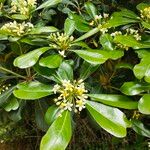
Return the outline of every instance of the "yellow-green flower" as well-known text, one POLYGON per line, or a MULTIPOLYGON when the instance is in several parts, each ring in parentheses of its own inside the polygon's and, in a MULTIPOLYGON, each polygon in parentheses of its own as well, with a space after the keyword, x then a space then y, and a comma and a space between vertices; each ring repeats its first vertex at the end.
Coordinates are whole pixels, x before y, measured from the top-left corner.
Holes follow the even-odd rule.
POLYGON ((63 33, 62 33, 56 32, 58 33, 51 33, 49 37, 50 43, 50 47, 54 47, 52 48, 57 49, 61 56, 62 55, 64 58, 65 56, 65 51, 66 51, 71 47, 71 43, 74 39, 74 38, 73 36, 69 36, 63 33))
POLYGON ((30 13, 30 11, 36 7, 37 1, 35 0, 22 0, 16 1, 18 0, 12 0, 11 5, 11 13, 19 13, 23 15, 27 15, 27 17, 30 13))
POLYGON ((56 105, 58 105, 61 110, 62 113, 65 110, 73 111, 72 110, 75 112, 78 112, 83 111, 81 110, 85 108, 86 100, 88 98, 86 94, 87 93, 87 89, 86 91, 83 81, 83 80, 76 81, 75 79, 71 84, 71 81, 69 80, 63 80, 61 85, 56 84, 53 89, 54 94, 59 94, 57 98, 54 99, 54 103, 55 101, 56 105))
POLYGON ((26 22, 21 23, 17 23, 15 20, 14 22, 10 22, 3 25, 0 29, 2 31, 6 33, 6 34, 10 34, 9 35, 18 37, 19 35, 19 37, 22 36, 28 32, 33 28, 33 24, 29 23, 31 22, 24 23, 26 22))
POLYGON ((142 17, 145 21, 149 22, 150 20, 150 7, 147 7, 142 10, 141 11, 141 19, 142 17))

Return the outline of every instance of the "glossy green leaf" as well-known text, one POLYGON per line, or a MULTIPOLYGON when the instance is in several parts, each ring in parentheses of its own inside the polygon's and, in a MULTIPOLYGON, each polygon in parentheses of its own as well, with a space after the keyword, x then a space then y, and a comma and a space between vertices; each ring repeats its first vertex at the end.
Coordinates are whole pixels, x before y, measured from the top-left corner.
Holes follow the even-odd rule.
POLYGON ((127 95, 137 95, 144 92, 148 90, 150 90, 150 85, 148 84, 143 83, 131 82, 125 82, 121 87, 120 89, 122 93, 126 94, 127 95))
POLYGON ((40 75, 47 77, 51 76, 54 72, 55 74, 55 69, 51 69, 46 67, 43 67, 38 64, 37 64, 33 67, 34 71, 35 71, 40 75))
POLYGON ((47 0, 41 4, 36 10, 42 9, 45 8, 51 7, 61 2, 63 0, 47 0))
POLYGON ((36 34, 49 33, 58 31, 59 30, 55 27, 51 26, 43 26, 45 27, 40 27, 34 28, 27 34, 36 34))
POLYGON ((129 125, 129 122, 126 117, 119 109, 104 105, 100 103, 89 101, 87 101, 86 106, 91 115, 98 124, 104 129, 111 134, 119 138, 125 137, 126 135, 126 129, 129 125))
POLYGON ((17 89, 15 90, 14 90, 13 94, 18 98, 28 100, 32 100, 41 98, 52 94, 53 92, 52 88, 53 89, 50 85, 46 85, 37 81, 32 81, 34 82, 23 82, 17 85, 17 89))
POLYGON ((80 72, 80 78, 84 80, 87 78, 94 72, 98 69, 99 65, 94 65, 87 63, 89 62, 84 61, 81 67, 80 72))
POLYGON ((44 117, 47 124, 50 125, 52 124, 54 120, 57 120, 55 119, 59 117, 60 110, 59 107, 55 106, 57 105, 53 105, 49 107, 45 114, 45 117, 44 117))
POLYGON ((55 54, 53 55, 51 55, 40 59, 39 64, 41 66, 51 68, 58 68, 59 67, 61 63, 63 58, 62 57, 62 56, 55 54))
POLYGON ((131 47, 135 49, 146 48, 150 48, 150 44, 146 44, 138 42, 133 36, 129 35, 128 36, 126 35, 117 35, 116 37, 115 35, 114 42, 121 44, 125 46, 131 47))
POLYGON ((149 115, 150 113, 150 94, 145 94, 140 100, 138 104, 138 108, 141 113, 149 115))
POLYGON ((113 43, 113 38, 108 34, 104 34, 100 36, 100 42, 104 49, 109 50, 114 50, 114 47, 112 43, 113 43))
POLYGON ((95 17, 97 14, 97 10, 93 3, 91 2, 86 2, 84 5, 85 8, 88 14, 93 18, 95 18, 95 17))
POLYGON ((14 63, 14 66, 24 69, 23 68, 33 67, 31 66, 35 65, 41 55, 45 52, 51 48, 49 47, 44 47, 42 48, 36 49, 20 56, 15 59, 13 65, 14 63))
POLYGON ((135 73, 136 78, 140 79, 144 78, 146 82, 149 82, 150 84, 150 58, 149 60, 150 56, 150 52, 145 50, 141 50, 137 51, 139 58, 141 58, 141 60, 139 64, 135 65, 134 70, 133 68, 134 75, 135 73))
POLYGON ((60 66, 58 69, 57 73, 57 77, 58 76, 60 80, 65 80, 63 79, 70 80, 72 81, 73 79, 73 70, 70 64, 66 61, 64 61, 60 66))
POLYGON ((74 31, 75 29, 75 22, 72 20, 68 18, 65 20, 64 28, 64 32, 68 35, 70 36, 74 31))
POLYGON ((19 105, 19 103, 17 99, 13 96, 9 99, 9 100, 5 106, 4 104, 4 107, 5 111, 9 112, 9 111, 18 109, 19 105))
POLYGON ((97 64, 103 64, 106 60, 111 59, 115 60, 123 56, 123 51, 117 50, 112 51, 102 50, 73 50, 73 52, 74 52, 80 56, 82 58, 89 63, 96 65, 97 64))
POLYGON ((69 18, 75 22, 75 29, 79 31, 80 32, 88 32, 91 28, 89 25, 89 23, 85 21, 83 17, 73 13, 70 13, 69 16, 69 18))
POLYGON ((90 37, 95 34, 99 32, 99 29, 97 27, 89 31, 83 35, 79 37, 79 38, 74 41, 75 42, 77 42, 85 39, 90 37))
POLYGON ((40 146, 40 150, 65 150, 68 144, 71 139, 72 134, 71 119, 71 115, 69 111, 64 111, 62 114, 62 116, 57 118, 50 127, 47 132, 42 139, 40 146))
POLYGON ((128 109, 137 109, 138 105, 138 102, 134 101, 131 99, 127 97, 122 95, 108 94, 88 94, 89 97, 94 101, 100 102, 107 105, 118 107, 128 109))
POLYGON ((148 137, 150 138, 150 130, 146 128, 142 122, 138 120, 133 119, 131 121, 132 123, 132 127, 135 132, 143 136, 148 137))
POLYGON ((1 94, 0 95, 0 106, 1 106, 8 103, 9 99, 12 94, 13 91, 15 87, 12 87, 10 88, 1 94))
POLYGON ((111 27, 115 27, 128 24, 139 22, 140 20, 136 14, 134 12, 127 9, 123 9, 119 12, 114 12, 111 17, 109 21, 104 25, 104 27, 111 28, 111 27))

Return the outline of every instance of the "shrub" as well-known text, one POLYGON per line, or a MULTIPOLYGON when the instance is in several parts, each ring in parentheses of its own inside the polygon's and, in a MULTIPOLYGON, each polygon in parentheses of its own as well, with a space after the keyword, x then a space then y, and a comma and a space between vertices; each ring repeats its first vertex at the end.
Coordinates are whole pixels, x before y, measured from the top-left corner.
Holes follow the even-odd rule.
POLYGON ((1 87, 0 104, 2 110, 6 112, 10 119, 16 122, 25 119, 24 109, 31 115, 35 114, 35 120, 37 127, 46 132, 41 141, 40 150, 62 150, 66 148, 70 140, 75 129, 75 121, 77 121, 74 116, 87 115, 102 128, 114 136, 120 138, 125 137, 127 133, 127 128, 132 128, 136 133, 150 138, 150 132, 144 125, 142 121, 149 118, 150 110, 150 96, 149 92, 150 88, 150 59, 149 61, 150 54, 149 50, 150 46, 150 3, 140 3, 135 7, 128 9, 121 7, 117 7, 117 3, 114 1, 108 5, 99 1, 89 2, 79 2, 74 0, 70 1, 66 0, 48 0, 41 3, 34 0, 18 0, 7 1, 3 0, 0 4, 0 15, 1 19, 0 38, 1 42, 0 47, 1 57, 1 78, 0 83, 1 87))

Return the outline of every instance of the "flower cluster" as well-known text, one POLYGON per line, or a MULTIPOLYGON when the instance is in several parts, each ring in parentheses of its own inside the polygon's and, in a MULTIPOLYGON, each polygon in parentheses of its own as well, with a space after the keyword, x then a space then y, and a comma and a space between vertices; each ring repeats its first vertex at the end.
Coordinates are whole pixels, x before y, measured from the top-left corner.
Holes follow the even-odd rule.
POLYGON ((0 94, 1 94, 9 89, 10 86, 11 88, 11 84, 7 84, 9 85, 2 85, 0 88, 0 94))
MULTIPOLYGON (((141 37, 138 31, 139 30, 131 29, 133 28, 128 28, 127 30, 126 28, 126 33, 124 35, 128 36, 126 35, 132 35, 137 41, 141 40, 141 37)), ((115 32, 114 32, 110 35, 113 37, 117 36, 118 35, 122 35, 122 32, 121 31, 117 31, 115 32)))
POLYGON ((0 30, 6 33, 7 34, 14 36, 21 36, 28 32, 33 28, 33 24, 29 23, 31 22, 24 23, 26 22, 21 23, 17 23, 15 20, 14 22, 10 22, 3 25, 0 30))
POLYGON ((58 50, 61 56, 62 55, 64 58, 65 56, 65 51, 69 49, 71 47, 71 43, 74 39, 74 37, 72 36, 69 37, 69 36, 63 33, 60 34, 59 32, 55 33, 51 33, 49 37, 50 42, 50 46, 53 48, 58 50))
POLYGON ((59 97, 54 99, 54 101, 59 107, 62 113, 65 110, 73 111, 72 110, 76 113, 76 112, 80 112, 81 110, 85 108, 86 99, 88 98, 86 94, 87 93, 87 89, 86 91, 83 81, 84 80, 80 80, 78 81, 74 80, 72 84, 70 81, 71 80, 63 80, 61 85, 56 84, 53 89, 54 94, 55 94, 59 93, 59 97))
POLYGON ((94 20, 93 20, 88 24, 91 26, 99 25, 98 26, 99 29, 102 33, 103 34, 109 31, 108 30, 108 29, 102 26, 105 24, 109 17, 109 14, 104 13, 101 15, 102 14, 98 15, 95 15, 94 20))
POLYGON ((127 31, 126 35, 133 35, 133 36, 137 41, 141 40, 141 36, 139 35, 138 30, 135 30, 131 28, 127 28, 129 29, 126 29, 126 33, 127 31))
POLYGON ((143 9, 145 10, 141 10, 141 18, 145 19, 147 22, 150 22, 150 7, 146 7, 146 8, 143 9))
POLYGON ((110 36, 114 37, 118 35, 122 35, 122 32, 120 31, 116 31, 110 34, 112 35, 110 36))
POLYGON ((17 13, 18 12, 23 15, 29 15, 31 10, 36 7, 37 2, 35 1, 37 0, 18 0, 20 1, 16 0, 12 0, 11 5, 11 13, 17 13))

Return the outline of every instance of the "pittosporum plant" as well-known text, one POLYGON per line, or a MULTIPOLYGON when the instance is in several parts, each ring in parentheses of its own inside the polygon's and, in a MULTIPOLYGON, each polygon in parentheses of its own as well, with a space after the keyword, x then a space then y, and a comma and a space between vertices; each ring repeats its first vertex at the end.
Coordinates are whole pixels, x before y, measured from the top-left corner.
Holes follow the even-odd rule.
POLYGON ((27 103, 33 104, 35 111, 35 121, 38 127, 46 132, 41 141, 40 150, 65 150, 70 141, 75 127, 76 120, 74 116, 78 116, 86 112, 91 118, 95 122, 102 128, 114 136, 120 138, 125 137, 127 133, 127 128, 131 128, 137 133, 150 138, 150 131, 146 128, 142 122, 143 118, 148 118, 150 113, 150 96, 149 92, 150 88, 150 75, 149 58, 150 54, 149 50, 150 46, 149 40, 150 26, 150 3, 141 3, 137 5, 137 14, 130 10, 123 8, 115 12, 107 13, 110 11, 97 7, 91 2, 85 2, 81 7, 78 2, 73 1, 68 4, 68 9, 63 8, 62 12, 67 13, 68 17, 61 20, 58 17, 56 22, 61 21, 61 27, 64 22, 63 29, 60 29, 59 23, 55 27, 53 21, 53 16, 61 7, 65 7, 67 2, 59 0, 47 0, 40 5, 37 1, 33 0, 18 0, 4 1, 0 2, 0 17, 4 19, 0 28, 0 50, 3 56, 0 67, 1 73, 0 85, 1 89, 0 102, 1 108, 6 111, 12 120, 18 122, 21 118, 21 112, 26 108, 28 112, 27 103), (43 104, 44 118, 37 105, 38 103, 43 104), (35 99, 35 103, 31 102, 35 99))

